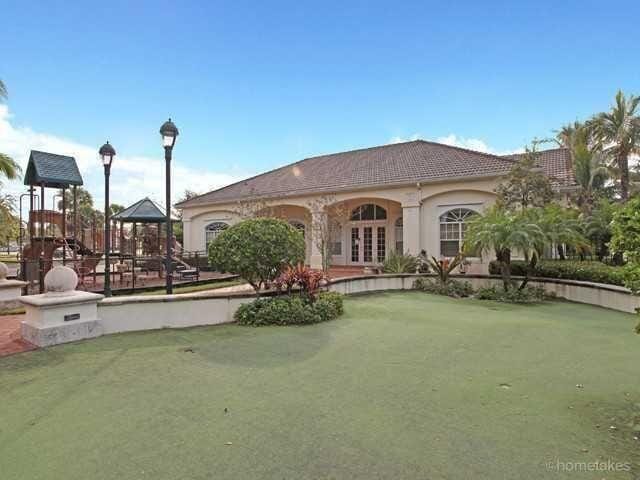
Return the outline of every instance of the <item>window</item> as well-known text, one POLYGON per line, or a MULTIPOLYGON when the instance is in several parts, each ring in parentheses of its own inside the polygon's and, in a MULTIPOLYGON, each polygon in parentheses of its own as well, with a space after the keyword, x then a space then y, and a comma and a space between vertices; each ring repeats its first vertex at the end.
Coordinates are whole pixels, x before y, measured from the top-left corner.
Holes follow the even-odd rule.
POLYGON ((377 248, 376 253, 377 257, 377 261, 381 263, 385 261, 386 255, 386 227, 377 227, 377 248))
POLYGON ((228 228, 228 224, 224 222, 213 222, 205 226, 205 243, 207 247, 222 231, 228 228))
POLYGON ((359 228, 356 227, 351 229, 351 262, 359 262, 359 244, 360 246, 359 239, 359 228))
POLYGON ((301 222, 296 220, 293 220, 289 222, 289 224, 299 231, 300 231, 304 239, 305 237, 305 227, 304 223, 301 222))
POLYGON ((373 261, 373 234, 372 227, 363 227, 363 261, 368 263, 373 261))
POLYGON ((386 220, 387 216, 386 210, 378 205, 372 204, 366 204, 360 206, 353 210, 351 216, 350 221, 365 221, 382 220, 386 220))
POLYGON ((398 253, 404 253, 403 244, 403 218, 399 217, 395 223, 395 251, 398 253))
POLYGON ((455 257, 462 249, 466 227, 465 222, 477 212, 463 208, 457 208, 449 211, 440 216, 440 254, 445 257, 455 257))

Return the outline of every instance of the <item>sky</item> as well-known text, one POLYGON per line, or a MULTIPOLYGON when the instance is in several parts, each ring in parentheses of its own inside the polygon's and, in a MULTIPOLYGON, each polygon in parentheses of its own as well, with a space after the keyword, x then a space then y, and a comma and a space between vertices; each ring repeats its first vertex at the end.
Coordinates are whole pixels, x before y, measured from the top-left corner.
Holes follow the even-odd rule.
MULTIPOLYGON (((9 101, 0 107, 0 150, 25 165, 31 148, 76 156, 87 187, 102 206, 104 178, 96 150, 108 139, 117 150, 111 177, 111 202, 127 205, 145 196, 164 202, 164 163, 158 128, 170 116, 181 131, 174 152, 172 180, 174 200, 187 189, 201 193, 309 156, 422 138, 494 153, 518 152, 533 139, 550 137, 561 125, 609 108, 617 89, 640 95, 639 47, 637 41, 640 2, 564 1, 453 2, 299 1, 134 1, 3 1, 0 7, 0 76, 9 90, 9 101)), ((5 187, 14 193, 23 193, 24 187, 15 182, 5 187)))

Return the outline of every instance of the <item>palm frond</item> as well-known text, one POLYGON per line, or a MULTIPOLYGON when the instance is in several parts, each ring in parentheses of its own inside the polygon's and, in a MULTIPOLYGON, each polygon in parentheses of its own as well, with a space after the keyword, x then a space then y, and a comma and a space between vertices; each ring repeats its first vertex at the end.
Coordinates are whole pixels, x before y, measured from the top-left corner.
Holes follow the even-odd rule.
POLYGON ((21 172, 21 168, 12 158, 5 154, 0 153, 0 173, 10 180, 16 179, 21 172))

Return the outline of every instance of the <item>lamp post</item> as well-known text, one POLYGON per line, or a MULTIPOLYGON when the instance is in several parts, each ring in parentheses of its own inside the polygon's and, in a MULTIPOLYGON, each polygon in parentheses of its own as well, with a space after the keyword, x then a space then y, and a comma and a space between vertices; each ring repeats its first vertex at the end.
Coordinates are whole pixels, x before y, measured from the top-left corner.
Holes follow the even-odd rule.
POLYGON ((160 131, 165 151, 166 177, 165 201, 166 209, 166 293, 171 295, 173 291, 172 278, 172 241, 173 233, 171 217, 171 167, 172 151, 179 133, 177 128, 170 118, 161 126, 160 131))
POLYGON ((100 148, 99 153, 104 167, 105 183, 105 193, 104 236, 105 265, 104 274, 104 294, 107 298, 111 296, 110 281, 110 233, 109 190, 109 182, 110 170, 113 158, 116 154, 115 149, 107 142, 100 148))

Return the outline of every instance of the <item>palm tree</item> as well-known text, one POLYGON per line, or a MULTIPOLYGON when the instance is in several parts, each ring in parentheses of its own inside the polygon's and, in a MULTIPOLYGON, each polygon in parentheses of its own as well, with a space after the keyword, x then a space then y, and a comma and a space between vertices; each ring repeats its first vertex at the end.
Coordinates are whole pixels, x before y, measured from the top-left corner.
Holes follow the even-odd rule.
POLYGON ((545 243, 545 235, 541 227, 534 222, 527 211, 511 211, 499 205, 494 205, 483 215, 476 216, 469 222, 465 235, 465 251, 485 252, 494 251, 501 268, 501 274, 505 291, 511 287, 511 256, 514 251, 521 253, 528 259, 539 256, 540 246, 545 243))
POLYGON ((21 170, 20 166, 9 156, 2 153, 0 153, 0 174, 4 175, 7 179, 12 180, 18 177, 19 173, 21 170))
POLYGON ((597 202, 592 210, 587 214, 583 214, 582 218, 585 234, 594 247, 595 253, 597 257, 601 262, 608 253, 608 245, 611 239, 612 234, 611 230, 611 226, 614 214, 617 209, 617 205, 604 198, 600 198, 597 202))
MULTIPOLYGON (((5 154, 0 153, 0 175, 3 175, 10 180, 17 178, 21 170, 19 166, 12 158, 5 154)), ((5 85, 0 79, 0 101, 3 101, 7 99, 7 90, 5 85)))
POLYGON ((583 233, 578 211, 573 209, 564 208, 557 204, 552 203, 540 209, 530 211, 530 219, 538 225, 542 230, 544 234, 543 243, 538 246, 538 254, 542 257, 545 246, 555 246, 559 255, 561 260, 565 260, 565 248, 571 247, 583 253, 589 249, 589 244, 583 233))
POLYGON ((577 139, 573 146, 572 151, 573 165, 574 175, 579 188, 577 201, 578 205, 583 211, 589 213, 592 209, 598 192, 602 190, 610 176, 610 172, 606 165, 606 156, 603 152, 590 148, 585 139, 577 139))
POLYGON ((578 133, 584 130, 585 125, 578 121, 574 121, 573 123, 569 123, 561 127, 561 129, 555 131, 556 135, 555 142, 560 146, 572 150, 578 133))
POLYGON ((605 153, 609 155, 611 164, 619 170, 620 182, 620 197, 625 202, 629 196, 630 179, 629 164, 629 156, 633 154, 640 154, 640 116, 638 116, 638 107, 640 103, 640 97, 632 95, 627 96, 620 90, 616 93, 615 104, 609 112, 604 112, 597 115, 590 121, 597 141, 605 153))

